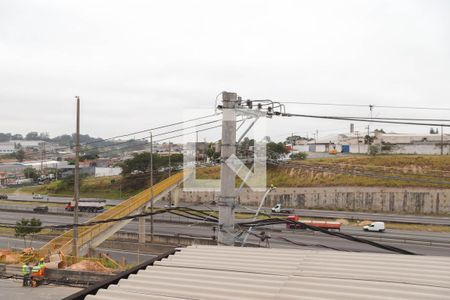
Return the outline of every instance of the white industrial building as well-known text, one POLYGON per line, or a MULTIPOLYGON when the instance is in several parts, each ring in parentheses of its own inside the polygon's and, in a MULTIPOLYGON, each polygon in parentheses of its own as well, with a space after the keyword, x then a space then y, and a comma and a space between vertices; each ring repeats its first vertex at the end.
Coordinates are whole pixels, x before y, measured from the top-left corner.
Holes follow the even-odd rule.
POLYGON ((14 144, 6 143, 0 143, 0 155, 4 154, 8 154, 15 153, 16 151, 16 146, 15 148, 14 144))
MULTIPOLYGON (((377 146, 381 153, 404 154, 427 154, 432 155, 445 154, 450 154, 450 134, 426 134, 404 133, 393 133, 371 132, 370 135, 373 139, 373 145, 377 146)), ((325 136, 316 141, 311 141, 306 145, 298 145, 294 146, 294 151, 307 152, 329 152, 332 148, 336 149, 338 153, 367 153, 369 145, 365 144, 365 134, 357 131, 352 133, 338 134, 325 136)))
POLYGON ((40 149, 45 144, 47 151, 51 151, 55 146, 52 144, 44 141, 38 140, 11 140, 9 141, 0 143, 0 155, 2 154, 6 154, 15 153, 17 150, 22 149, 26 150, 27 149, 40 149))
POLYGON ((37 170, 41 170, 41 168, 45 169, 49 168, 60 169, 65 168, 69 165, 67 161, 62 161, 48 160, 46 161, 33 161, 20 163, 22 166, 29 167, 33 168, 37 170))

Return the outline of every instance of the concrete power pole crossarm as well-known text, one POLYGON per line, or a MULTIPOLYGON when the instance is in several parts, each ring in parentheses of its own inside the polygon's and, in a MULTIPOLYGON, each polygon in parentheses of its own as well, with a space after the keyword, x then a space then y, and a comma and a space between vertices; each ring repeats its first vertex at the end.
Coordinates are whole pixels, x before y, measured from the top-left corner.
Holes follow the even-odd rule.
POLYGON ((235 93, 223 92, 223 109, 222 132, 221 157, 221 188, 220 197, 218 202, 219 210, 219 220, 218 241, 220 245, 234 246, 234 238, 233 234, 235 218, 234 214, 236 197, 235 182, 235 174, 231 168, 225 163, 228 158, 236 153, 236 113, 235 109, 237 100, 237 94, 235 93))

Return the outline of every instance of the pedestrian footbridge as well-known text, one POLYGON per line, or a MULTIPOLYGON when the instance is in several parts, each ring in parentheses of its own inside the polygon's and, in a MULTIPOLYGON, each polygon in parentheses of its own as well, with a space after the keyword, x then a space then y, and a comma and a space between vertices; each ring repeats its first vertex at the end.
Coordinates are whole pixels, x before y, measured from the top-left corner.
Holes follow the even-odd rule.
MULTIPOLYGON (((89 220, 88 222, 99 221, 124 217, 133 214, 137 213, 151 201, 155 201, 177 187, 183 180, 183 172, 179 172, 143 191, 133 196, 110 209, 89 220)), ((128 219, 120 221, 104 223, 91 226, 82 227, 78 227, 78 239, 79 255, 83 255, 87 253, 90 248, 95 248, 108 238, 118 231, 133 219, 128 219)), ((45 256, 61 252, 68 255, 72 252, 73 234, 73 230, 69 230, 63 234, 53 239, 39 249, 40 255, 45 256)))

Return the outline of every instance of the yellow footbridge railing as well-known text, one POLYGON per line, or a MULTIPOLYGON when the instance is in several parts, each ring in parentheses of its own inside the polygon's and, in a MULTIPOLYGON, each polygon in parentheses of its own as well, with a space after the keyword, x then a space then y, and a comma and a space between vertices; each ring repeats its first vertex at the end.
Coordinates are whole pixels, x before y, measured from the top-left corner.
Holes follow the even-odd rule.
MULTIPOLYGON (((122 202, 118 205, 104 212, 89 220, 88 222, 120 218, 132 214, 149 202, 152 195, 152 187, 153 189, 153 199, 164 192, 167 189, 179 183, 183 180, 183 172, 179 172, 164 180, 122 202)), ((56 253, 60 251, 65 254, 71 253, 73 240, 73 230, 69 230, 63 234, 53 239, 39 249, 39 253, 43 256, 56 253)), ((113 226, 118 222, 110 222, 84 227, 79 227, 78 232, 78 247, 81 247, 113 226)))

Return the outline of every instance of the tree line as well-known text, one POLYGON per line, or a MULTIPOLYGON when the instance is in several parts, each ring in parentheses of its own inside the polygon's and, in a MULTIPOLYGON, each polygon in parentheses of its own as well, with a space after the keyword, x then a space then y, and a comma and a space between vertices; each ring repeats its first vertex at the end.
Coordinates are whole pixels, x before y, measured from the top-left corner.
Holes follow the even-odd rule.
MULTIPOLYGON (((70 135, 66 134, 61 135, 51 138, 48 132, 43 132, 39 133, 35 131, 32 131, 24 135, 20 134, 6 133, 0 133, 0 142, 8 142, 12 140, 19 141, 23 140, 26 141, 42 141, 55 143, 62 146, 75 146, 75 133, 70 135)), ((92 137, 87 134, 80 134, 80 144, 95 143, 96 146, 101 146, 101 147, 114 145, 116 143, 113 141, 105 141, 104 139, 96 137, 92 137)))

